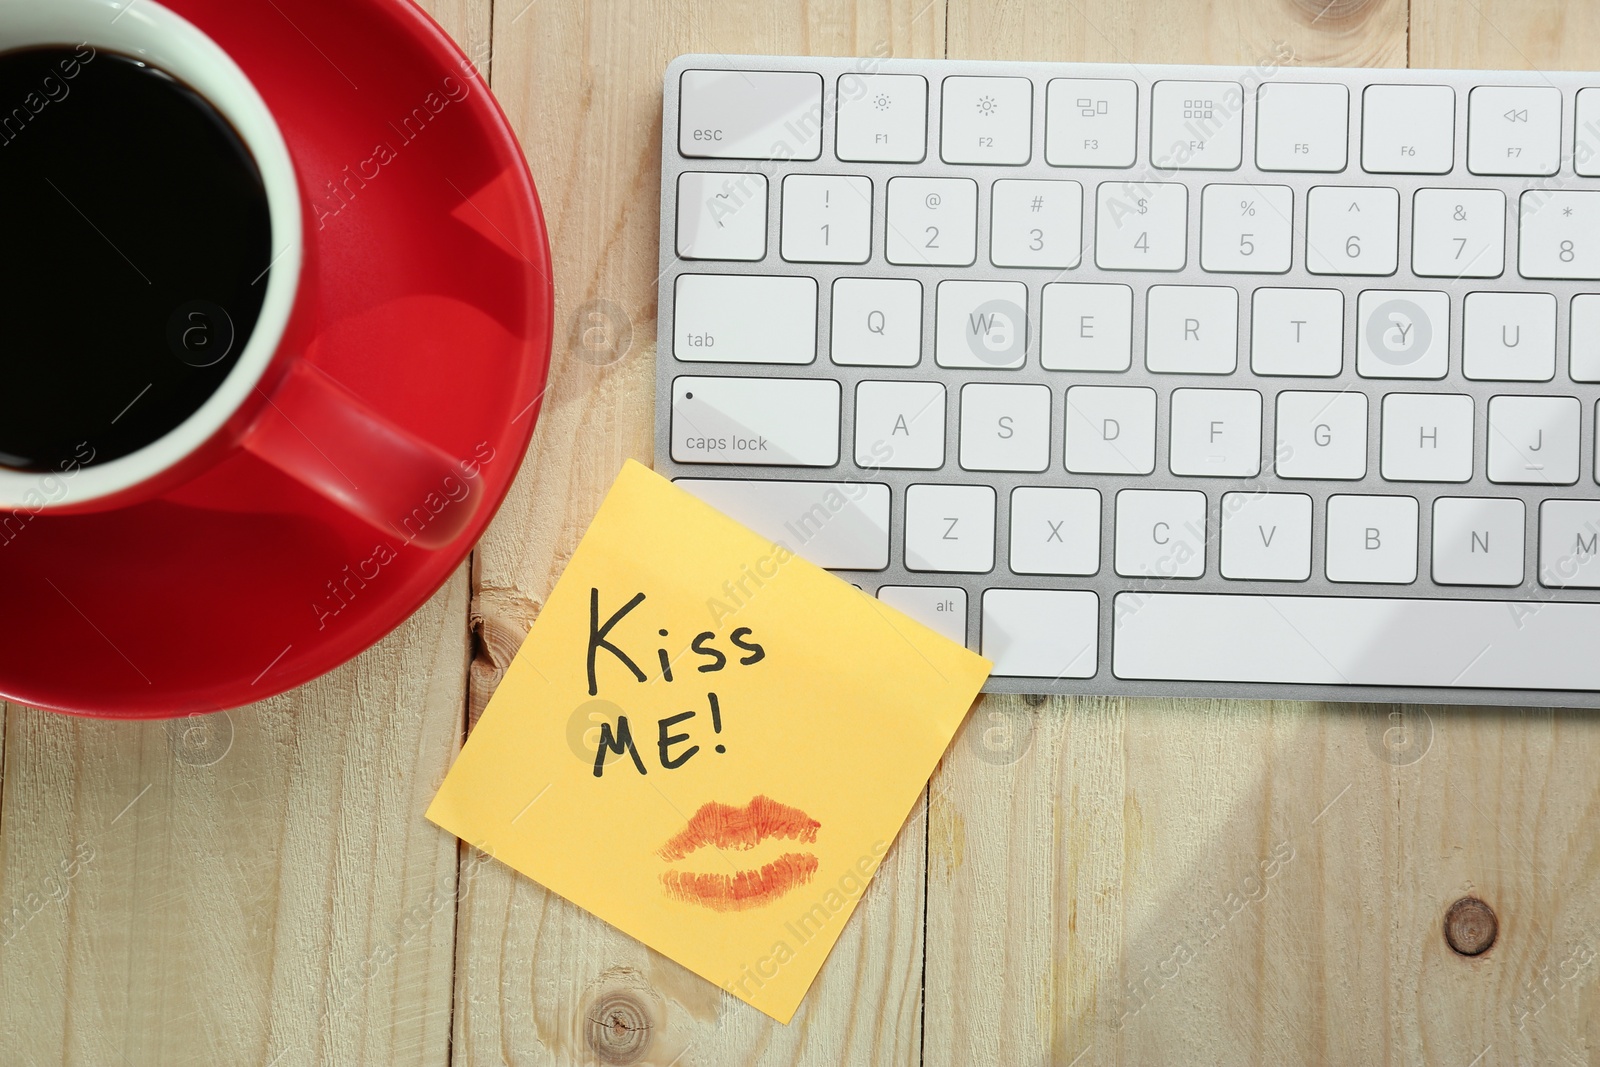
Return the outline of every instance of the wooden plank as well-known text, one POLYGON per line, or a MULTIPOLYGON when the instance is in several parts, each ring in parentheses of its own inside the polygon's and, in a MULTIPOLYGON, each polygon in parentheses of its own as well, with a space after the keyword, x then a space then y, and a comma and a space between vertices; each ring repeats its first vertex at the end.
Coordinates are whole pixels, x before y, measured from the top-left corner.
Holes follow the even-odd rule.
POLYGON ((1600 41, 1600 9, 1591 4, 1564 4, 1556 0, 1533 0, 1523 3, 1509 3, 1504 0, 1477 0, 1461 6, 1444 0, 1416 0, 1411 4, 1410 65, 1414 67, 1592 71, 1600 67, 1595 48, 1600 41))
MULTIPOLYGON (((0 792, 0 1057, 7 1064, 166 1065, 364 1063, 438 1065, 448 1063, 458 845, 421 816, 460 741, 468 652, 469 574, 464 564, 439 593, 393 634, 356 661, 305 687, 254 706, 213 716, 141 724, 78 720, 14 706, 5 709, 0 792)), ((472 55, 487 54, 490 0, 433 0, 425 5, 472 55)))
POLYGON ((1373 925, 1358 895, 1388 896, 1389 852, 1367 848, 1394 830, 1394 768, 1368 742, 1379 719, 1328 706, 1234 702, 1089 700, 1053 701, 1035 709, 1016 699, 989 700, 974 717, 935 778, 930 829, 926 1063, 1380 1063, 1383 974, 1370 959, 1385 955, 1389 930, 1373 925))
MULTIPOLYGON (((1416 955, 1417 980, 1397 992, 1394 1009, 1414 1013, 1419 1023, 1406 1051, 1436 1063, 1482 1055, 1482 1064, 1590 1063, 1596 1055, 1595 985, 1600 937, 1600 839, 1592 819, 1600 799, 1594 768, 1600 755, 1600 727, 1592 714, 1564 712, 1463 712, 1436 721, 1439 767, 1404 788, 1399 798, 1409 863, 1399 871, 1402 924, 1418 925, 1463 892, 1474 893, 1494 905, 1501 925, 1498 946, 1468 967, 1433 942, 1416 955)), ((1600 41, 1600 13, 1593 6, 1477 0, 1467 5, 1414 0, 1411 11, 1411 66, 1594 70, 1600 41)))
MULTIPOLYGON (((673 56, 684 52, 939 55, 944 37, 942 0, 773 5, 753 0, 698 0, 688 3, 538 3, 504 0, 495 13, 495 87, 528 151, 549 221, 559 285, 553 378, 529 463, 477 556, 474 610, 480 649, 472 669, 472 708, 481 709, 625 457, 650 460, 652 436, 662 71, 673 56)), ((536 885, 494 864, 466 864, 473 874, 460 921, 455 1056, 461 1064, 564 1064, 600 1062, 727 1064, 790 1062, 887 1064, 914 1062, 919 1042, 923 848, 921 821, 896 844, 799 1015, 786 1029, 536 885)))
POLYGON ((0 956, 0 1041, 8 1063, 167 1064, 369 1062, 439 1065, 448 1053, 457 849, 454 841, 423 821, 422 814, 458 745, 467 654, 465 566, 442 591, 395 633, 355 662, 297 691, 233 712, 150 724, 81 720, 15 707, 8 720, 0 898, 11 921, 0 956))
POLYGON ((949 58, 1134 63, 1256 63, 1288 51, 1290 64, 1356 66, 1406 66, 1406 6, 1403 0, 1230 0, 1194 5, 1174 0, 1084 0, 1067 4, 1030 0, 996 5, 973 0, 950 0, 949 11, 949 58))

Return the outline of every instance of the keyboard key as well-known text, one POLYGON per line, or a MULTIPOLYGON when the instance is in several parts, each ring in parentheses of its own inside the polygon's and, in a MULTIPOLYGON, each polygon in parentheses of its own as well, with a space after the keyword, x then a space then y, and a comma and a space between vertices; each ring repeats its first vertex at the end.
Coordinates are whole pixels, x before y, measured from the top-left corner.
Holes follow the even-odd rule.
POLYGON ((1042 289, 1041 366, 1053 370, 1104 371, 1124 371, 1131 366, 1132 308, 1132 289, 1124 284, 1048 283, 1042 289))
POLYGON ((991 234, 990 259, 995 266, 1073 268, 1080 264, 1082 249, 1082 186, 1076 181, 998 180, 992 186, 991 234))
POLYGON ((1488 409, 1488 476, 1490 481, 1503 484, 1571 485, 1579 476, 1581 403, 1574 397, 1530 396, 1497 396, 1490 399, 1488 409))
POLYGON ((1159 169, 1231 170, 1240 167, 1242 156, 1243 89, 1236 81, 1157 81, 1152 89, 1151 162, 1159 169))
POLYGON ((685 172, 679 176, 677 189, 676 244, 677 255, 686 259, 757 261, 765 257, 768 181, 763 175, 746 172, 685 172))
POLYGON ((1341 373, 1343 363, 1344 300, 1342 291, 1333 289, 1260 288, 1253 294, 1251 336, 1251 370, 1258 375, 1332 377, 1341 373))
POLYGON ((1464 305, 1463 373, 1469 380, 1546 381, 1553 379, 1555 369, 1556 299, 1552 294, 1479 292, 1467 295, 1464 305))
POLYGON ((840 387, 837 381, 819 379, 741 378, 681 376, 674 379, 671 433, 671 455, 676 462, 765 465, 830 466, 838 462, 840 387))
POLYGON ((1312 498, 1303 494, 1248 492, 1226 493, 1222 499, 1220 571, 1225 578, 1286 581, 1302 581, 1310 578, 1312 498))
POLYGON ((1576 173, 1583 176, 1600 176, 1600 88, 1583 88, 1577 94, 1573 166, 1576 173))
POLYGON ((1205 493, 1194 491, 1142 490, 1126 489, 1116 493, 1115 573, 1125 577, 1200 578, 1205 570, 1206 518, 1205 493))
POLYGON ((1399 85, 1368 85, 1363 97, 1362 168, 1369 173, 1406 173, 1447 174, 1453 168, 1455 93, 1449 86, 1399 85))
POLYGON ((1425 189, 1415 193, 1413 216, 1412 272, 1420 276, 1441 277, 1498 277, 1504 270, 1505 196, 1499 190, 1461 190, 1425 189))
POLYGON ((1600 603, 1521 603, 1491 600, 1154 593, 1120 593, 1114 605, 1113 671, 1118 678, 1362 686, 1408 686, 1585 691, 1600 688, 1600 659, 1591 652, 1600 639, 1600 603))
POLYGON ((966 645, 967 615, 967 602, 966 591, 959 587, 919 586, 883 586, 877 590, 877 599, 958 644, 966 645))
POLYGON ((1147 295, 1146 366, 1150 371, 1163 373, 1229 374, 1236 368, 1237 358, 1238 292, 1231 287, 1158 285, 1150 288, 1147 295))
POLYGON ((814 278, 684 274, 676 278, 673 353, 678 360, 693 362, 807 364, 815 359, 817 285, 814 278))
POLYGON ((1204 270, 1218 272, 1283 273, 1289 269, 1291 256, 1293 201, 1292 191, 1286 186, 1231 185, 1213 184, 1205 187, 1202 199, 1201 241, 1201 265, 1204 270))
POLYGON ((1417 554, 1418 505, 1415 498, 1403 496, 1334 495, 1327 500, 1325 571, 1329 581, 1351 583, 1408 584, 1416 579, 1417 554))
POLYGON ((832 294, 830 355, 834 364, 907 367, 916 366, 921 357, 922 311, 922 286, 916 279, 878 279, 838 278, 833 284, 832 294))
POLYGON ((995 506, 995 490, 987 485, 911 485, 906 492, 905 542, 905 564, 908 570, 979 573, 993 569, 995 506))
POLYGON ((1043 471, 1049 467, 1051 394, 1047 386, 968 383, 961 389, 960 436, 960 464, 963 469, 973 471, 1043 471))
POLYGON ((688 70, 680 77, 678 151, 684 157, 746 159, 815 160, 821 156, 822 78, 813 72, 688 70))
POLYGON ((836 155, 842 161, 920 162, 926 155, 927 116, 927 79, 916 75, 848 73, 838 79, 836 155))
POLYGON ((1473 400, 1470 396, 1446 394, 1397 394, 1384 397, 1382 415, 1381 470, 1383 479, 1394 481, 1464 482, 1471 478, 1473 462, 1473 400))
POLYGON ((1539 508, 1539 582, 1551 588, 1600 588, 1600 500, 1545 500, 1539 508))
POLYGON ((1202 389, 1178 389, 1172 393, 1169 467, 1173 474, 1192 476, 1253 477, 1260 473, 1261 395, 1253 390, 1202 389))
POLYGON ((1156 396, 1153 389, 1124 387, 1072 386, 1066 394, 1065 441, 1065 468, 1075 473, 1150 474, 1154 469, 1156 396))
POLYGON ((872 183, 867 177, 826 175, 788 175, 783 182, 781 254, 789 262, 820 262, 863 263, 869 258, 871 245, 872 183))
POLYGON ((1308 193, 1306 271, 1315 274, 1348 275, 1393 275, 1397 267, 1399 196, 1396 189, 1317 186, 1308 193))
POLYGON ((1600 191, 1556 191, 1530 190, 1523 193, 1519 202, 1519 273, 1526 278, 1600 279, 1600 191))
POLYGON ((1022 366, 1027 343, 1026 286, 1019 282, 979 282, 947 280, 938 284, 937 295, 935 358, 939 366, 967 368, 1017 368, 1022 366))
POLYGON ((1446 585, 1515 586, 1523 581, 1525 506, 1521 500, 1441 497, 1434 501, 1432 528, 1432 578, 1435 583, 1446 585))
POLYGON ((1268 171, 1338 172, 1345 168, 1347 160, 1349 90, 1338 84, 1292 83, 1264 83, 1257 91, 1256 161, 1258 169, 1268 171))
POLYGON ((1569 346, 1570 350, 1569 372, 1572 379, 1579 382, 1600 382, 1600 294, 1582 294, 1573 298, 1571 308, 1569 346))
POLYGON ((1364 393, 1346 390, 1338 392, 1286 391, 1277 395, 1275 472, 1279 478, 1353 480, 1364 478, 1366 474, 1368 399, 1364 393))
POLYGON ((761 536, 786 547, 819 567, 849 570, 881 570, 888 565, 890 503, 889 486, 877 483, 681 478, 676 484, 761 536))
POLYGON ((1357 374, 1367 378, 1435 379, 1444 377, 1448 369, 1449 331, 1449 298, 1447 293, 1432 291, 1364 290, 1358 298, 1357 374))
POLYGON ((941 158, 948 163, 1021 165, 1031 158, 1032 130, 1032 82, 1024 78, 950 76, 943 80, 941 158))
POLYGON ((1009 563, 1011 571, 1018 574, 1070 575, 1091 576, 1099 571, 1101 495, 1095 489, 1022 486, 1012 490, 1011 501, 1009 563))
POLYGON ((856 388, 855 461, 858 466, 869 469, 936 469, 943 466, 946 434, 946 394, 944 385, 937 383, 898 381, 862 381, 856 388))
POLYGON ((1177 271, 1183 269, 1187 260, 1187 186, 1171 183, 1133 183, 1103 182, 1097 188, 1096 263, 1099 268, 1109 270, 1177 271))
POLYGON ((1557 172, 1560 160, 1561 91, 1553 86, 1479 86, 1472 89, 1469 100, 1468 168, 1473 174, 1496 175, 1551 175, 1557 172))
POLYGON ((1049 165, 1068 167, 1130 167, 1135 162, 1138 120, 1138 89, 1135 82, 1123 80, 1074 79, 1052 79, 1047 86, 1045 157, 1049 165))
POLYGON ((977 184, 972 179, 895 177, 888 181, 886 256, 889 263, 912 265, 971 265, 976 259, 977 184))
POLYGON ((1094 592, 1080 591, 992 589, 985 591, 982 602, 982 654, 994 663, 993 675, 1005 677, 1070 678, 1092 678, 1097 671, 1099 598, 1094 592))

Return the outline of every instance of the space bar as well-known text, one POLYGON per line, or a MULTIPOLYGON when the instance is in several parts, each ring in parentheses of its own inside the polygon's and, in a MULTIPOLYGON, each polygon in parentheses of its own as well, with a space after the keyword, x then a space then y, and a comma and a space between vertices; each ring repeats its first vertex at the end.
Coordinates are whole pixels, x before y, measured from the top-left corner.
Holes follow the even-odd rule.
POLYGON ((1119 593, 1114 600, 1113 674, 1125 679, 1552 690, 1600 690, 1600 603, 1573 603, 1211 594, 1119 593))

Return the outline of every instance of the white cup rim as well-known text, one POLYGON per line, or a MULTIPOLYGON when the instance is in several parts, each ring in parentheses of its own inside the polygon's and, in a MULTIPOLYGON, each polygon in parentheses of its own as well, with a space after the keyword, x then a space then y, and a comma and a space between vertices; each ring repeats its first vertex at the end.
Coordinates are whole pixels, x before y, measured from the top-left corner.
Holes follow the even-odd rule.
POLYGON ((60 471, 22 471, 0 468, 0 510, 33 512, 86 503, 127 491, 179 464, 222 430, 257 386, 274 357, 294 308, 303 263, 301 199, 292 160, 275 118, 246 74, 216 42, 182 16, 154 0, 24 0, 9 7, 0 30, 0 53, 31 47, 89 45, 98 52, 120 53, 147 62, 178 78, 212 104, 234 127, 254 157, 266 191, 272 252, 261 311, 244 348, 222 383, 189 417, 154 441, 117 459, 60 471))

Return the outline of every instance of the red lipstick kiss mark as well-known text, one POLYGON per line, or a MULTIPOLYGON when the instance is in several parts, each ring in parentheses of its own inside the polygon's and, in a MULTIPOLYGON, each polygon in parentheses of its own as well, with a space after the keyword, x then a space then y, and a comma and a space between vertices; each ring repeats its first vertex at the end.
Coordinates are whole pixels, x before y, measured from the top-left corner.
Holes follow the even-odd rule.
MULTIPOLYGON (((668 862, 679 860, 708 845, 721 849, 749 850, 770 837, 814 843, 821 824, 798 809, 757 794, 743 808, 712 801, 702 806, 682 829, 657 851, 668 862)), ((761 867, 728 874, 700 874, 671 869, 661 876, 668 897, 720 911, 744 910, 765 905, 808 881, 819 867, 819 859, 810 852, 788 852, 761 867)))

